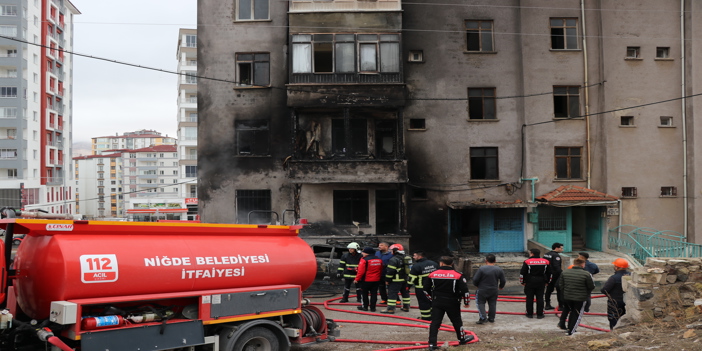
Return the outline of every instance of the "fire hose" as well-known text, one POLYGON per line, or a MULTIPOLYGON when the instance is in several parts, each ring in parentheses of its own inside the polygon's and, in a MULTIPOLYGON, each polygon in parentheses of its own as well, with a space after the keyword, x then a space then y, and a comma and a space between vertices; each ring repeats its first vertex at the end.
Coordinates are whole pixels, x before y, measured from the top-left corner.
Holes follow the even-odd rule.
MULTIPOLYGON (((352 323, 395 326, 403 327, 422 328, 428 329, 430 322, 410 317, 394 315, 387 315, 364 311, 355 311, 331 307, 340 305, 347 306, 354 306, 357 304, 341 303, 333 302, 342 298, 338 297, 321 302, 313 302, 312 305, 323 305, 327 310, 348 313, 352 313, 373 316, 380 316, 409 321, 423 323, 421 324, 415 324, 391 322, 344 320, 336 319, 335 322, 340 323, 352 323)), ((334 342, 365 343, 369 343, 385 345, 413 345, 395 348, 381 349, 376 351, 395 351, 421 349, 426 349, 428 341, 398 341, 376 340, 352 339, 341 339, 337 338, 334 342)), ((525 303, 527 299, 523 296, 500 296, 497 301, 506 302, 518 302, 525 303)), ((580 323, 579 326, 585 328, 603 332, 609 332, 609 330, 580 323)), ((454 331, 454 327, 441 323, 439 331, 454 331)), ((524 315, 524 312, 514 312, 498 311, 495 313, 505 315, 524 315)), ((466 334, 474 336, 474 340, 468 343, 474 343, 479 341, 478 337, 473 331, 465 330, 466 334)), ((607 313, 594 313, 586 312, 585 315, 598 316, 607 316, 607 313)), ((461 312, 477 313, 477 310, 473 310, 461 309, 461 312)), ((458 341, 446 342, 449 346, 454 346, 458 345, 458 341)), ((560 311, 551 311, 544 314, 560 314, 560 311)), ((605 295, 593 295, 592 298, 599 298, 606 297, 605 295)), ((474 295, 471 295, 471 299, 475 299, 474 295)))

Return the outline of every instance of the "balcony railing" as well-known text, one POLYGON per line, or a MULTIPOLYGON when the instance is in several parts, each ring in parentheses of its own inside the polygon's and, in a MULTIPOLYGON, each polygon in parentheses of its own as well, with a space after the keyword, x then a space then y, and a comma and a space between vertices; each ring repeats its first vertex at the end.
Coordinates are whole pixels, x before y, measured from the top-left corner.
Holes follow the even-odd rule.
POLYGON ((331 12, 344 11, 397 11, 401 10, 401 2, 398 0, 361 1, 354 0, 312 1, 306 0, 291 0, 290 5, 289 12, 322 12, 327 11, 331 12))
POLYGON ((345 84, 350 83, 373 84, 403 83, 403 78, 401 73, 364 74, 352 73, 320 74, 310 73, 299 74, 295 74, 291 74, 290 83, 295 84, 299 84, 312 83, 317 84, 321 83, 326 84, 345 84))

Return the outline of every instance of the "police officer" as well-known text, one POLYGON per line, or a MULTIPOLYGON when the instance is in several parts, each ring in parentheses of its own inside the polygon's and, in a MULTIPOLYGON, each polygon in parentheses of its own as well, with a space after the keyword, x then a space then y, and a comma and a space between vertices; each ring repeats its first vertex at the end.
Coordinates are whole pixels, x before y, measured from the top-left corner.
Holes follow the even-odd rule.
POLYGON ((548 260, 540 257, 540 249, 530 249, 530 258, 525 260, 520 271, 520 283, 524 288, 524 292, 526 296, 526 318, 533 318, 533 303, 535 297, 536 299, 536 311, 538 320, 544 318, 544 289, 550 283, 552 275, 550 269, 550 264, 548 260))
MULTIPOLYGON (((353 242, 347 246, 349 252, 345 253, 340 260, 339 267, 337 273, 337 278, 343 279, 344 283, 344 291, 342 299, 338 302, 344 303, 348 302, 348 298, 350 293, 350 288, 356 277, 359 263, 362 257, 360 250, 360 244, 353 242)), ((360 285, 356 283, 355 285, 357 302, 362 302, 362 295, 360 285)))
POLYGON ((557 282, 562 272, 562 261, 559 254, 563 252, 563 244, 557 242, 552 245, 552 250, 544 255, 544 259, 549 260, 552 278, 545 292, 545 304, 546 302, 545 310, 553 310, 554 308, 551 304, 551 296, 555 288, 556 292, 559 312, 563 310, 563 302, 564 302, 562 289, 558 287, 557 282))
POLYGON ((423 284, 425 293, 431 297, 432 303, 431 321, 429 337, 429 351, 438 350, 437 341, 438 331, 445 314, 448 316, 454 327, 460 345, 466 344, 474 339, 474 335, 467 335, 462 324, 460 305, 462 299, 466 309, 470 304, 470 296, 466 277, 460 272, 455 271, 452 267, 453 263, 453 258, 449 256, 441 256, 439 263, 439 268, 427 276, 423 284))
POLYGON ((411 300, 407 284, 407 280, 410 261, 409 257, 405 257, 404 247, 400 244, 392 244, 389 249, 393 253, 393 257, 390 259, 386 268, 386 282, 388 290, 387 308, 380 311, 381 313, 394 314, 398 296, 399 293, 402 298, 402 310, 409 313, 411 300))
POLYGON ((431 302, 428 297, 424 293, 424 289, 423 284, 424 278, 437 269, 439 265, 435 262, 426 258, 423 251, 416 251, 413 256, 415 262, 410 269, 408 282, 409 286, 415 285, 415 294, 419 306, 420 314, 419 319, 426 320, 431 320, 431 302))

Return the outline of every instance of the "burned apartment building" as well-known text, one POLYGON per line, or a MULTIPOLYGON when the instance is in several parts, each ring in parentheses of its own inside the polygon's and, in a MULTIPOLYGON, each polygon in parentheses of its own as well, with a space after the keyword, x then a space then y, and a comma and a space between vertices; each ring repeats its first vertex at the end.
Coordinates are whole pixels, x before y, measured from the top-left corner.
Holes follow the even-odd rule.
POLYGON ((702 234, 695 234, 702 217, 696 214, 698 165, 694 110, 697 79, 695 61, 701 46, 695 39, 700 5, 692 1, 644 0, 633 3, 586 0, 545 1, 419 1, 200 0, 198 4, 198 76, 198 92, 198 194, 202 221, 216 223, 289 223, 300 218, 353 234, 410 234, 412 248, 430 251, 522 252, 530 239, 548 246, 559 240, 568 251, 586 248, 603 251, 617 226, 628 225, 676 231, 690 242, 702 242, 702 234))

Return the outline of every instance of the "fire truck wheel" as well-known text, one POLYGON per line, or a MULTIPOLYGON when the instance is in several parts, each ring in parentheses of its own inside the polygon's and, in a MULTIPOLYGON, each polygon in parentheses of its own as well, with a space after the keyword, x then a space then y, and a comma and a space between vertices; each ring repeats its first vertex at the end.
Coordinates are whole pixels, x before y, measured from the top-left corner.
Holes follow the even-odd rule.
POLYGON ((279 343, 274 333, 265 327, 253 327, 245 332, 239 337, 231 351, 277 351, 279 348, 279 343))

